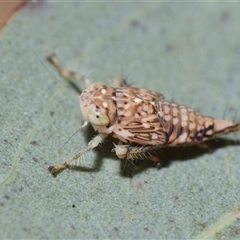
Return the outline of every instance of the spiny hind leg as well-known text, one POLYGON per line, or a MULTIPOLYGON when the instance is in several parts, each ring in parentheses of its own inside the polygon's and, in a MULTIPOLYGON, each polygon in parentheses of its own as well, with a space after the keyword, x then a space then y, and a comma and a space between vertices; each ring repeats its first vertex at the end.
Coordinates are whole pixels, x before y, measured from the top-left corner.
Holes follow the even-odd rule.
POLYGON ((84 75, 78 72, 72 72, 74 71, 64 69, 61 64, 58 58, 55 54, 53 54, 48 57, 47 58, 47 59, 58 71, 61 77, 62 77, 66 80, 72 84, 74 84, 74 81, 79 81, 83 82, 85 88, 87 88, 91 83, 91 81, 84 75))
POLYGON ((132 162, 133 161, 137 159, 147 159, 151 160, 157 164, 157 167, 160 167, 162 162, 161 158, 159 156, 155 156, 151 154, 151 151, 155 148, 152 146, 139 146, 123 145, 121 141, 119 141, 118 145, 115 145, 115 147, 113 150, 120 159, 126 159, 132 162))
POLYGON ((65 162, 61 164, 57 164, 48 168, 49 172, 51 173, 53 177, 55 177, 61 172, 65 169, 70 167, 75 160, 76 162, 76 160, 87 152, 93 149, 99 145, 103 140, 104 139, 109 135, 107 134, 99 134, 96 136, 89 142, 87 147, 77 154, 65 162))

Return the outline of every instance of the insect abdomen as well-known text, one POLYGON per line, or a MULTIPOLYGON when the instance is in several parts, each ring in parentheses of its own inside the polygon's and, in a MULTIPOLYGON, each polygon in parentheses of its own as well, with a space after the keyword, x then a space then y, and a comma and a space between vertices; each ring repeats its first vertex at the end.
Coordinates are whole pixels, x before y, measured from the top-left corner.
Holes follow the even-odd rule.
POLYGON ((168 146, 178 146, 191 145, 199 143, 204 141, 209 140, 216 136, 228 133, 234 131, 239 130, 239 124, 235 124, 229 121, 217 120, 211 117, 206 117, 183 105, 180 105, 166 101, 159 101, 157 105, 158 109, 158 114, 160 119, 160 123, 165 131, 168 135, 168 146))

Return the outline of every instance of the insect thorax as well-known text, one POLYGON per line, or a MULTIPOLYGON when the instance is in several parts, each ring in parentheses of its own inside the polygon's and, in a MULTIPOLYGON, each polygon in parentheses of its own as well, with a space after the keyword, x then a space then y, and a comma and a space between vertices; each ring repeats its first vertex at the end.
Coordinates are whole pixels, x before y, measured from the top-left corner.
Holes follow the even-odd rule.
POLYGON ((164 134, 159 132, 159 121, 155 103, 163 98, 161 94, 142 89, 125 87, 123 88, 116 88, 108 87, 101 83, 95 83, 85 90, 82 93, 80 97, 80 103, 83 116, 85 121, 89 121, 98 132, 105 133, 111 133, 114 137, 118 138, 124 142, 133 142, 144 145, 151 140, 153 144, 161 144, 163 141, 164 134), (92 122, 92 113, 96 115, 97 119, 103 116, 107 116, 109 120, 108 125, 101 126, 103 125, 94 124, 99 120, 94 118, 92 122), (89 113, 91 114, 89 119, 89 113))

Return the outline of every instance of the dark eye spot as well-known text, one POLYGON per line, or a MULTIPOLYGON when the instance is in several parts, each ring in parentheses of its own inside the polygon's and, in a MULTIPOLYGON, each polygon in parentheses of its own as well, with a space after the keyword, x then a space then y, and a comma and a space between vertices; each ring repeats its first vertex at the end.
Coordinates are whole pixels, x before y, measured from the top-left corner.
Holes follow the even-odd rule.
POLYGON ((125 106, 127 103, 128 102, 124 102, 125 106))
POLYGON ((96 114, 96 118, 99 118, 98 114, 97 116, 96 114))

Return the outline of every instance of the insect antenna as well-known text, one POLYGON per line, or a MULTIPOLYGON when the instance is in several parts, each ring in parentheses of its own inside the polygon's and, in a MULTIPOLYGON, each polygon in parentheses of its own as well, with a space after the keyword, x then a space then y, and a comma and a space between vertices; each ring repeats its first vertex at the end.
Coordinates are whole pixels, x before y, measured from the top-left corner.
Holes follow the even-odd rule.
MULTIPOLYGON (((51 75, 54 79, 55 80, 56 80, 58 84, 60 84, 65 88, 67 87, 62 84, 62 81, 59 80, 50 70, 39 57, 35 51, 33 50, 32 50, 34 54, 38 60, 42 65, 51 75)), ((74 90, 74 92, 72 91, 74 94, 78 96, 74 90)))
POLYGON ((86 121, 85 121, 82 126, 75 131, 65 143, 64 143, 60 149, 62 149, 73 137, 74 135, 75 137, 75 134, 82 130, 86 125, 87 127, 88 122, 86 121))

